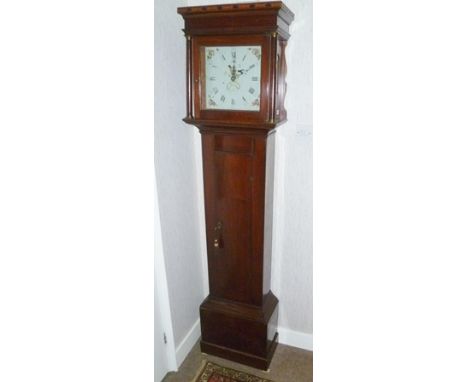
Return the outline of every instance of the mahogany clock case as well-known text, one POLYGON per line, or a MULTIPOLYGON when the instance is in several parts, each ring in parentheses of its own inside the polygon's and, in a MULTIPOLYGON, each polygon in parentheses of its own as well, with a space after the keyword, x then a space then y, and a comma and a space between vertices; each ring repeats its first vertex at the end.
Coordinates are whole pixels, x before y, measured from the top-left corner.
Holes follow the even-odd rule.
POLYGON ((277 327, 278 301, 270 289, 273 199, 274 139, 275 128, 286 120, 284 105, 286 65, 284 52, 289 35, 288 28, 295 15, 281 2, 233 4, 179 8, 178 12, 184 17, 187 43, 187 117, 183 120, 198 127, 202 135, 203 170, 209 282, 210 294, 200 306, 201 331, 201 351, 266 370, 271 362, 278 340, 277 327), (200 53, 205 46, 226 46, 250 45, 261 46, 260 111, 204 109, 202 100, 203 64, 204 55, 200 53))

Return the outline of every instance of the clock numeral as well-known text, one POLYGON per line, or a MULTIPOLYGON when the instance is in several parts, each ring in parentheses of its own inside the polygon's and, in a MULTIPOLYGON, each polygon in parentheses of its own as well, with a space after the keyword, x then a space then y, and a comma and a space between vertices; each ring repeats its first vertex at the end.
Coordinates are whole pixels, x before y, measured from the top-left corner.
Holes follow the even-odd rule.
POLYGON ((224 95, 222 95, 220 99, 223 103, 224 103, 226 99, 224 95))
POLYGON ((231 99, 231 105, 235 105, 235 100, 233 99, 231 99))
POLYGON ((211 81, 215 81, 216 79, 217 78, 213 76, 208 79, 211 81))
POLYGON ((232 51, 232 57, 234 61, 236 58, 236 51, 234 51, 236 50, 232 51))
POLYGON ((247 101, 245 97, 243 95, 242 98, 243 99, 246 104, 247 102, 247 101))
POLYGON ((251 64, 253 65, 250 65, 249 69, 251 69, 255 67, 255 64, 251 64))
POLYGON ((226 61, 226 59, 224 55, 223 54, 221 55, 224 61, 226 61))
POLYGON ((254 94, 255 90, 255 89, 251 87, 250 89, 249 87, 249 93, 254 94))
POLYGON ((219 90, 215 87, 214 89, 213 87, 213 93, 216 95, 217 94, 219 90))
POLYGON ((253 81, 257 81, 260 79, 256 76, 255 76, 250 79, 253 81))
POLYGON ((245 54, 242 60, 243 62, 246 58, 247 54, 245 54))

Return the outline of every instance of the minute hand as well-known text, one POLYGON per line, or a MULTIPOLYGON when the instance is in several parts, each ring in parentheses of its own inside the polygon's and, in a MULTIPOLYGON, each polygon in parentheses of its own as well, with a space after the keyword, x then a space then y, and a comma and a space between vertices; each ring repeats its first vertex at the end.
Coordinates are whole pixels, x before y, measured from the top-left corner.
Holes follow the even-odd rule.
POLYGON ((237 71, 240 72, 241 75, 246 73, 251 69, 254 67, 255 67, 255 65, 251 65, 250 67, 246 69, 241 69, 237 71))

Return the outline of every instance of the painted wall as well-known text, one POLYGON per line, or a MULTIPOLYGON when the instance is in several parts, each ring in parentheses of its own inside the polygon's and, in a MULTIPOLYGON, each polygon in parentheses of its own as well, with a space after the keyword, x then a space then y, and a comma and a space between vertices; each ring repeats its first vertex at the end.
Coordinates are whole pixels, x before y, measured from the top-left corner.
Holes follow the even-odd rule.
POLYGON ((155 289, 154 293, 155 297, 155 306, 154 319, 155 323, 154 338, 154 355, 155 377, 155 382, 160 382, 169 370, 167 353, 164 338, 166 329, 163 315, 168 313, 164 311, 164 298, 168 303, 167 294, 163 295, 163 290, 167 292, 167 282, 164 268, 164 262, 162 246, 162 238, 161 233, 157 186, 155 184, 155 217, 154 221, 155 235, 155 289))
MULTIPOLYGON (((274 252, 275 288, 279 288, 281 306, 279 322, 280 327, 299 333, 312 334, 312 186, 312 0, 285 0, 286 5, 295 13, 295 20, 290 29, 291 37, 288 43, 287 52, 288 73, 287 75, 288 91, 285 103, 288 114, 288 123, 279 130, 281 144, 278 155, 280 173, 277 179, 282 188, 278 187, 278 215, 275 220, 278 227, 278 242, 274 252)), ((311 346, 311 336, 306 339, 311 346)))
POLYGON ((155 289, 154 293, 155 299, 155 310, 154 314, 155 318, 154 348, 155 354, 155 382, 161 381, 167 372, 177 370, 176 348, 174 342, 172 317, 171 316, 171 308, 169 298, 168 286, 162 239, 158 191, 157 185, 155 181, 155 200, 154 204, 155 208, 154 225, 154 241, 155 259, 154 263, 155 271, 155 289))
MULTIPOLYGON (((279 321, 281 342, 308 348, 312 348, 312 0, 286 0, 285 4, 295 13, 295 20, 291 27, 291 37, 289 41, 287 51, 288 73, 287 77, 288 89, 286 100, 286 107, 288 111, 288 122, 278 130, 276 148, 274 234, 272 274, 272 289, 280 301, 280 310, 279 321)), ((188 0, 188 5, 230 3, 233 1, 211 0, 188 0)), ((201 168, 200 158, 196 165, 201 168)))
POLYGON ((177 6, 186 6, 186 1, 172 1, 156 0, 155 5, 155 164, 159 203, 163 250, 166 269, 175 346, 179 347, 184 344, 184 339, 198 321, 199 315, 199 305, 204 298, 203 257, 201 251, 203 247, 200 225, 199 206, 201 197, 198 176, 196 142, 198 131, 182 122, 186 112, 185 81, 185 39, 182 31, 183 25, 182 19, 176 12, 177 6))

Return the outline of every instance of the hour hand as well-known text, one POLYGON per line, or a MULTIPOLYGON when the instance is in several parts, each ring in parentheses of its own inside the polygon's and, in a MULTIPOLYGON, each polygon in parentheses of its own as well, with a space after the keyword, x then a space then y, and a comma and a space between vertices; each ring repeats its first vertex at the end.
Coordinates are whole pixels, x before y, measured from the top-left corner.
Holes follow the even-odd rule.
POLYGON ((231 81, 235 81, 237 79, 238 75, 236 73, 235 64, 234 66, 228 65, 229 68, 231 72, 230 74, 231 76, 231 81))
POLYGON ((244 69, 240 69, 242 70, 236 70, 242 75, 247 71, 244 69))

